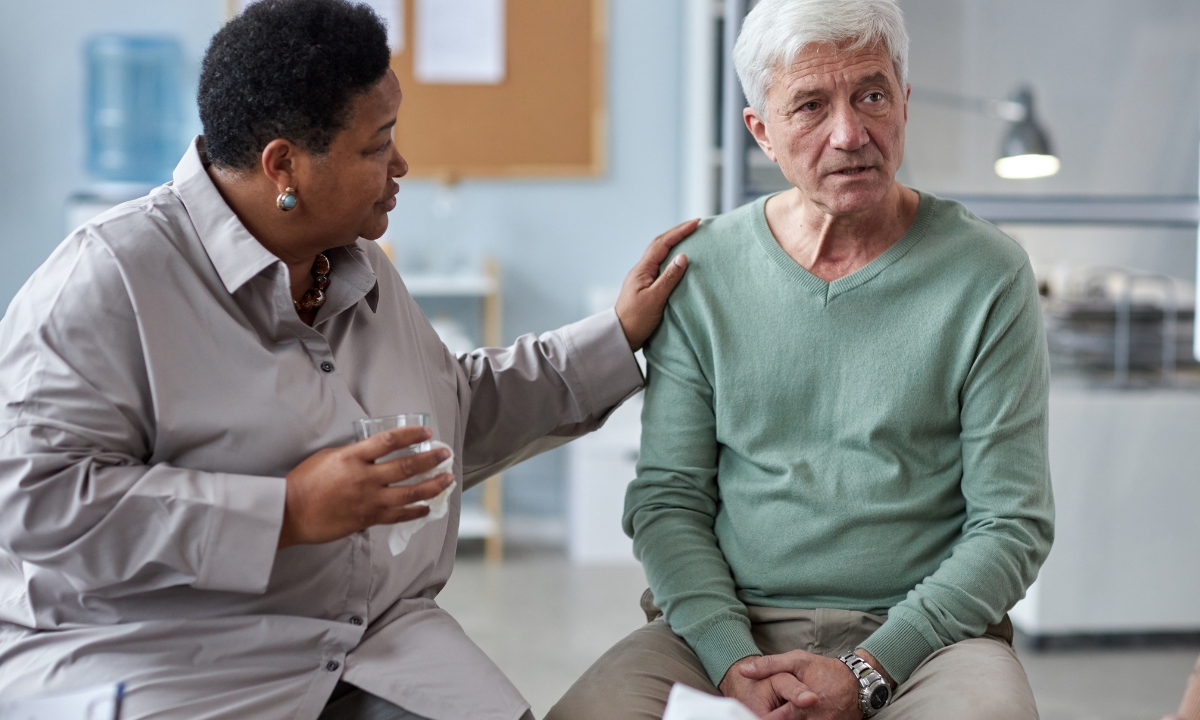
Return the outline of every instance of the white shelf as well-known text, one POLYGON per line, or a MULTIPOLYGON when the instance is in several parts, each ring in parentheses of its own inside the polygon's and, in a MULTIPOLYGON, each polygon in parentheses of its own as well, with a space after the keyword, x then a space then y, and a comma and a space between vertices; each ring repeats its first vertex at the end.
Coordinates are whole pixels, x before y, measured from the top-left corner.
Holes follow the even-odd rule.
POLYGON ((412 297, 469 297, 482 298, 498 292, 498 284, 495 279, 484 275, 437 275, 429 274, 401 275, 412 297))

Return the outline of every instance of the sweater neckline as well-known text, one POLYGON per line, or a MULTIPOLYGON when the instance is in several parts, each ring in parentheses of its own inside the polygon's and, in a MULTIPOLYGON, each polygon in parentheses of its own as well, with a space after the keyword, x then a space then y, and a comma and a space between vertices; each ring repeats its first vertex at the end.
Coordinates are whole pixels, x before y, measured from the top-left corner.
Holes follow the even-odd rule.
POLYGON ((820 298, 825 306, 838 295, 848 292, 870 281, 901 258, 925 236, 932 214, 931 196, 917 190, 919 197, 919 202, 917 214, 911 226, 901 238, 884 252, 866 265, 850 274, 829 282, 817 277, 793 259, 782 247, 771 231, 766 219, 765 206, 768 200, 779 193, 764 196, 755 201, 751 209, 751 218, 754 235, 768 255, 786 274, 803 287, 820 298))

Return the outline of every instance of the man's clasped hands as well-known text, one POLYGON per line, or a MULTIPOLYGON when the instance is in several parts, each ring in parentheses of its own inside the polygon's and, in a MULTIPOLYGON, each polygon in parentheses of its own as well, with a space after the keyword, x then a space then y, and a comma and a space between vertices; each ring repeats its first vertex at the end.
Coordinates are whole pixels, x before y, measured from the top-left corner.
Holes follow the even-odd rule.
MULTIPOLYGON (((764 720, 859 720, 863 715, 858 703, 859 685, 849 667, 837 659, 797 650, 782 654, 746 657, 733 664, 722 679, 719 689, 724 696, 737 699, 764 720)), ((880 668, 879 664, 863 650, 857 650, 873 667, 880 668)))

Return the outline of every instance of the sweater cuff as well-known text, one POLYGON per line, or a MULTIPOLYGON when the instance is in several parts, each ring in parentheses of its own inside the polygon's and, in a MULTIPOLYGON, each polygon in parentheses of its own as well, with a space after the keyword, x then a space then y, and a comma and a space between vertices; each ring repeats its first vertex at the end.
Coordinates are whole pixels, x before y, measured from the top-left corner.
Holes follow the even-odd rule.
POLYGON ((893 614, 869 637, 859 646, 874 657, 898 685, 906 681, 915 669, 936 649, 919 629, 908 621, 893 614))
POLYGON ((747 623, 728 618, 709 627, 693 644, 693 648, 703 665, 714 687, 718 687, 731 666, 744 657, 762 655, 752 636, 747 623))
POLYGON ((558 331, 566 346, 573 367, 578 369, 574 375, 582 388, 588 414, 593 417, 604 417, 613 408, 642 388, 643 375, 613 308, 602 312, 567 326, 558 331))

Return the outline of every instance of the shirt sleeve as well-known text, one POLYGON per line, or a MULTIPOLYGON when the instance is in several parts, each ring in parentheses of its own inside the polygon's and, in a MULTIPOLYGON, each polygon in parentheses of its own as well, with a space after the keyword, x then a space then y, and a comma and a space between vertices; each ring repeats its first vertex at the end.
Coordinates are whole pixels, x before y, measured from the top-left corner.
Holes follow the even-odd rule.
POLYGON ((115 260, 101 244, 83 236, 61 248, 15 299, 0 328, 0 549, 22 562, 62 574, 78 591, 119 595, 185 584, 201 589, 258 593, 265 592, 273 565, 283 513, 285 481, 280 478, 205 472, 150 462, 154 440, 154 404, 141 351, 139 324, 115 260))
POLYGON ((743 657, 761 654, 751 634, 747 608, 737 597, 734 579, 713 531, 720 500, 717 479, 718 444, 711 386, 675 312, 669 306, 663 321, 647 348, 648 378, 642 421, 641 453, 635 480, 628 486, 623 524, 625 532, 633 538, 635 555, 641 560, 654 597, 673 631, 682 637, 697 654, 713 684, 718 686, 730 666, 743 657))
POLYGON ((463 452, 464 484, 469 486, 527 458, 563 444, 601 426, 613 410, 642 387, 643 377, 614 310, 609 310, 540 336, 524 335, 508 348, 484 348, 457 358, 470 392, 463 452))
POLYGON ((961 392, 962 491, 966 502, 966 521, 950 556, 889 612, 887 621, 861 645, 872 654, 897 682, 903 682, 930 653, 946 645, 983 635, 988 625, 996 623, 1024 595, 1050 550, 1053 539, 1054 513, 1048 459, 1048 409, 1049 365, 1036 285, 1027 262, 993 303, 982 332, 974 361, 961 392))

